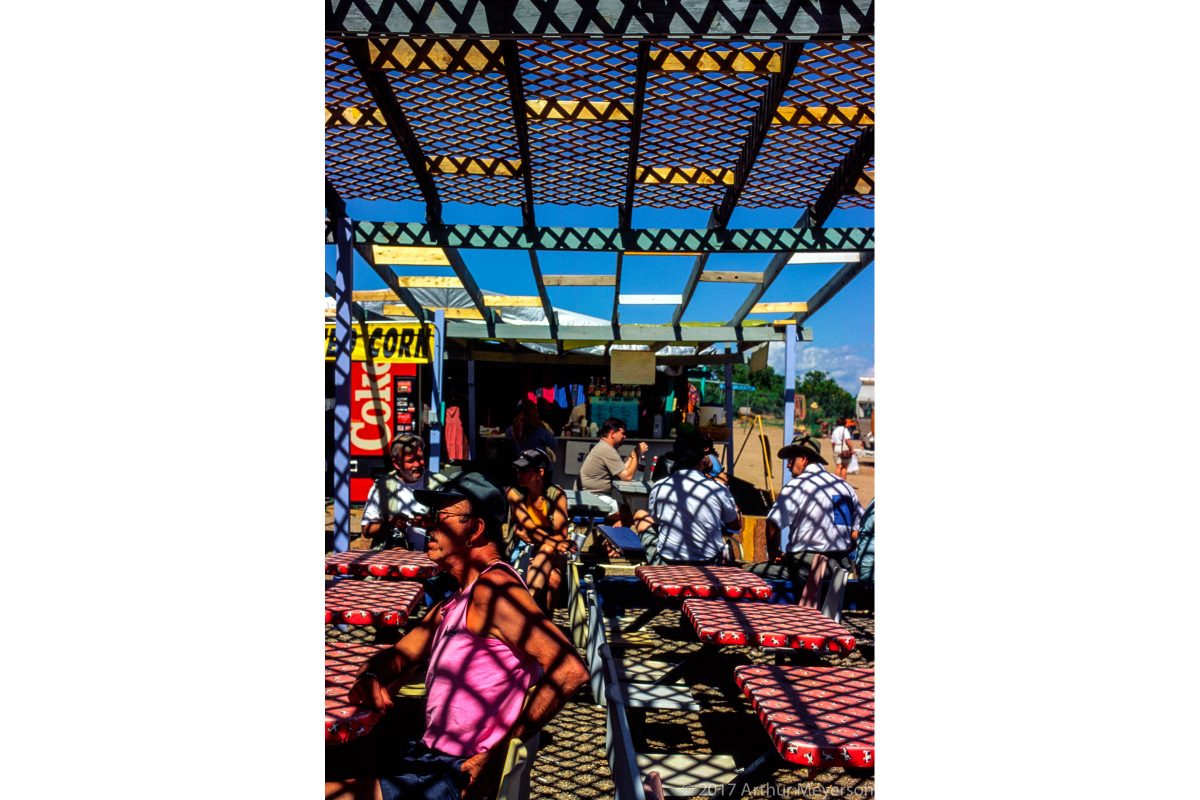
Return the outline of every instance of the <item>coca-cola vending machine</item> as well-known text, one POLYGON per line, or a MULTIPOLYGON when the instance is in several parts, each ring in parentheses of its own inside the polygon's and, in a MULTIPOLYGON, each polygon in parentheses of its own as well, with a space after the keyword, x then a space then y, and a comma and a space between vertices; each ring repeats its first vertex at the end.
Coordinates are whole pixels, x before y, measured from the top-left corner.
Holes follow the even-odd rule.
POLYGON ((383 363, 352 361, 351 367, 350 425, 350 500, 355 503, 365 502, 373 482, 392 468, 389 451, 391 442, 397 434, 410 433, 421 434, 419 363, 383 363))

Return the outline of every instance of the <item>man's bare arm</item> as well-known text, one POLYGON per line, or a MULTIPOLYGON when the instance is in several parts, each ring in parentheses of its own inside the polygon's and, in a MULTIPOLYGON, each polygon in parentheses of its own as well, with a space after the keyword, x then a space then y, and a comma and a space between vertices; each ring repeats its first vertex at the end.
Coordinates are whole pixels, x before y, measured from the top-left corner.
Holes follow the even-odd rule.
POLYGON ((441 605, 439 602, 414 628, 392 647, 381 651, 368 659, 348 694, 348 701, 354 704, 386 711, 393 706, 390 687, 405 678, 418 666, 428 658, 434 634, 441 619, 441 605))

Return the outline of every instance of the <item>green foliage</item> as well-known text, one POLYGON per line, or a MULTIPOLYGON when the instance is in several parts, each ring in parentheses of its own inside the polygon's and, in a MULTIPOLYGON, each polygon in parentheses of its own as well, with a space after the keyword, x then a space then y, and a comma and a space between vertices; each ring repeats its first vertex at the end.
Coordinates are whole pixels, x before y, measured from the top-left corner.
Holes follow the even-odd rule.
MULTIPOLYGON (((758 372, 750 374, 748 365, 736 364, 733 368, 733 382, 756 386, 756 392, 734 391, 734 410, 748 405, 754 413, 781 416, 784 409, 784 376, 777 373, 769 366, 758 372)), ((824 372, 815 370, 806 373, 797 386, 797 395, 804 395, 806 403, 818 402, 819 407, 816 412, 809 410, 811 424, 816 419, 830 419, 853 417, 855 408, 855 398, 824 372)), ((707 405, 724 405, 723 380, 707 382, 703 393, 702 402, 707 405)), ((717 375, 723 374, 723 367, 717 367, 717 375)))

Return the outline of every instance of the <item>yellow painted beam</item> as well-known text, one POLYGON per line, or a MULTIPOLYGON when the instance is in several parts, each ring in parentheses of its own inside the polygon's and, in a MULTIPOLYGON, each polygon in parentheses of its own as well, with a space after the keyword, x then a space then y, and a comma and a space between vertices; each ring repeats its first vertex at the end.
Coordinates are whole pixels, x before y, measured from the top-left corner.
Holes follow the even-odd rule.
POLYGON ((637 180, 642 183, 649 184, 659 184, 714 185, 718 184, 732 185, 735 179, 734 170, 725 168, 681 167, 665 166, 638 167, 637 180))
POLYGON ((349 126, 354 127, 381 127, 387 125, 381 113, 377 108, 352 106, 339 107, 335 106, 325 106, 325 127, 349 126))
POLYGON ((463 156, 434 156, 425 158, 427 167, 431 173, 450 175, 478 175, 512 177, 520 175, 523 161, 519 159, 483 158, 463 156))
POLYGON ((715 271, 704 271, 699 277, 699 281, 718 282, 760 284, 763 280, 764 274, 760 272, 715 271))
POLYGON ((394 246, 372 245, 372 253, 376 265, 425 266, 450 266, 450 262, 443 249, 439 247, 409 246, 394 246))
POLYGON ((874 111, 872 106, 779 106, 772 117, 772 125, 819 126, 853 126, 858 127, 874 125, 874 111))
POLYGON ((780 56, 778 51, 745 52, 736 50, 707 50, 657 49, 650 52, 649 65, 651 70, 670 72, 674 71, 691 72, 723 72, 727 73, 746 72, 763 74, 780 72, 781 68, 780 56))
POLYGON ((373 69, 388 70, 451 72, 479 72, 500 71, 504 67, 497 40, 439 39, 369 39, 370 64, 373 69))
POLYGON ((581 121, 617 121, 626 122, 632 120, 633 104, 628 102, 593 99, 574 100, 562 99, 532 99, 526 101, 527 118, 535 120, 552 120, 563 119, 581 121))
MULTIPOLYGON (((443 310, 446 319, 459 319, 482 320, 482 313, 476 308, 450 308, 426 307, 429 312, 443 310)), ((411 310, 403 304, 384 304, 382 313, 390 315, 406 315, 411 316, 411 310)))
POLYGON ((355 291, 352 296, 354 301, 361 302, 390 301, 398 300, 397 294, 390 289, 381 289, 379 290, 369 290, 355 291))
POLYGON ((759 303, 752 307, 749 313, 784 313, 807 312, 807 302, 768 302, 766 303, 759 303))
POLYGON ((541 307, 541 299, 537 296, 505 296, 485 295, 483 298, 485 307, 500 307, 504 306, 515 307, 541 307))
POLYGON ((644 251, 623 251, 623 255, 628 256, 688 256, 693 257, 701 254, 698 252, 690 252, 678 251, 666 252, 644 251))
POLYGON ((615 286, 615 275, 553 275, 543 274, 543 281, 546 286, 615 286))
POLYGON ((410 288, 463 288, 462 282, 458 277, 448 276, 397 276, 396 280, 401 287, 410 288))

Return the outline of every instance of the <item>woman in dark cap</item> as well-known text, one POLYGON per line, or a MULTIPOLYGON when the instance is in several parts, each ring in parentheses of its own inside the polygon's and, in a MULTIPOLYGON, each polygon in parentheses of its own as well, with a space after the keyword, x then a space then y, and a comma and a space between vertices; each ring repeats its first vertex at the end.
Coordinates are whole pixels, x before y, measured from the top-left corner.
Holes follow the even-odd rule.
POLYGON ((508 489, 506 495, 511 513, 510 518, 512 534, 529 550, 529 564, 524 576, 535 601, 547 617, 552 614, 554 602, 562 582, 566 556, 571 544, 568 535, 568 506, 565 491, 553 482, 553 464, 544 449, 532 448, 523 451, 513 464, 517 472, 517 485, 508 489))

